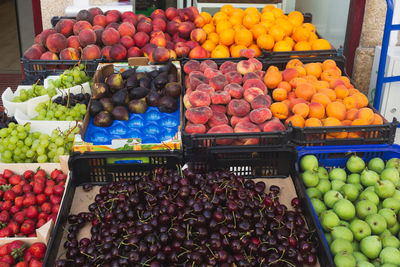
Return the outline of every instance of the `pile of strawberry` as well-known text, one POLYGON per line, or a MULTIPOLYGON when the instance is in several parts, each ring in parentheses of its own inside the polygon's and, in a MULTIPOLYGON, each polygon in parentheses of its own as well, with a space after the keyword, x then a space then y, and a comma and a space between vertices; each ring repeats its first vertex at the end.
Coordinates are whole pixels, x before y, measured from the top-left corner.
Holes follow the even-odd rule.
POLYGON ((36 237, 35 231, 51 219, 55 223, 63 194, 67 175, 56 169, 51 172, 50 177, 48 177, 43 169, 39 169, 35 172, 31 170, 25 171, 22 176, 18 175, 7 169, 5 169, 2 175, 0 173, 0 237, 12 237, 17 236, 36 237))
POLYGON ((43 243, 39 242, 34 243, 30 246, 19 240, 0 246, 0 267, 9 267, 13 266, 18 267, 41 267, 43 263, 42 262, 44 258, 46 251, 47 246, 43 243))

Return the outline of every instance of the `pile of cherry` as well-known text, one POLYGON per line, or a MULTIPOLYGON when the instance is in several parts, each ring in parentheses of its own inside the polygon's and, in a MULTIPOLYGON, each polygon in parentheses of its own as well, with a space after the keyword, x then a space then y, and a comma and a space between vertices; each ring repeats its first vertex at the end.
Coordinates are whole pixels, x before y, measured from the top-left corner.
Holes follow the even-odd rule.
MULTIPOLYGON (((131 180, 122 180, 110 183, 101 187, 93 202, 88 207, 89 212, 68 215, 67 240, 64 244, 66 259, 59 259, 55 266, 147 266, 151 267, 164 266, 300 266, 304 264, 313 265, 317 262, 316 237, 307 229, 299 199, 295 198, 291 201, 291 210, 279 202, 280 187, 272 184, 266 194, 266 184, 237 176, 227 171, 217 171, 204 174, 195 173, 187 169, 182 172, 162 168, 158 168, 149 176, 136 177, 131 180), (89 224, 91 236, 78 239, 79 231, 89 224)), ((83 190, 91 190, 91 185, 84 185, 83 190)))
POLYGON ((31 170, 27 170, 22 175, 18 175, 5 168, 4 173, 0 175, 0 237, 11 237, 15 236, 36 237, 36 230, 42 226, 47 222, 51 220, 55 223, 63 194, 67 175, 56 169, 52 171, 49 178, 43 169, 39 169, 35 172, 31 170))

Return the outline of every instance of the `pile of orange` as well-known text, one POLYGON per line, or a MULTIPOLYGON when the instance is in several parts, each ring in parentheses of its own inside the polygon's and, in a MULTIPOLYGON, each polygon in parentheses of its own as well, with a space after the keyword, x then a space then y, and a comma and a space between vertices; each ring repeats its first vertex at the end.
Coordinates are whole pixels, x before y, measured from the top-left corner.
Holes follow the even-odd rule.
MULTIPOLYGON (((279 71, 277 67, 273 66, 269 67, 264 77, 264 82, 269 89, 273 89, 272 93, 272 97, 275 102, 271 106, 271 111, 275 117, 286 121, 286 125, 290 122, 296 127, 344 126, 359 125, 374 125, 383 124, 383 118, 368 107, 368 98, 353 86, 348 78, 342 75, 341 71, 333 60, 326 60, 322 63, 312 63, 304 64, 298 59, 293 59, 287 63, 285 70, 279 71)), ((327 134, 329 138, 354 138, 361 137, 361 132, 336 132, 327 134)))
POLYGON ((256 52, 256 56, 260 55, 262 50, 281 51, 289 51, 322 50, 331 49, 331 45, 327 40, 318 38, 314 25, 310 23, 304 23, 304 18, 301 12, 295 11, 291 12, 287 15, 284 14, 283 10, 272 5, 266 5, 261 12, 253 6, 243 10, 239 8, 235 8, 231 5, 225 5, 213 16, 206 12, 200 14, 204 19, 206 24, 202 27, 207 34, 207 39, 201 46, 211 53, 211 57, 217 58, 222 57, 239 57, 240 50, 248 48, 252 49, 256 52))

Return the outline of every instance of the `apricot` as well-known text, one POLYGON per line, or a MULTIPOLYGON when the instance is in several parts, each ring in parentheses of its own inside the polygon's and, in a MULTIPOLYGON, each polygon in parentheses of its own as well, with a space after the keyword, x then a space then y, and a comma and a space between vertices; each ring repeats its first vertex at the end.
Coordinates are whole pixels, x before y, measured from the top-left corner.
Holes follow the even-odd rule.
POLYGON ((189 122, 186 124, 185 131, 186 133, 193 134, 197 133, 198 134, 204 134, 206 132, 206 128, 205 125, 201 124, 193 124, 189 122))
POLYGON ((336 62, 334 60, 328 59, 329 60, 325 60, 322 64, 322 68, 324 71, 329 69, 337 67, 336 62))
POLYGON ((267 87, 272 89, 276 88, 278 84, 282 81, 282 75, 278 68, 274 66, 270 66, 267 70, 267 71, 264 77, 264 82, 267 87))
POLYGON ((218 125, 224 125, 222 124, 228 125, 229 122, 227 116, 226 117, 225 113, 217 112, 218 111, 214 112, 213 110, 213 116, 209 119, 208 124, 208 125, 210 128, 214 127, 218 125))
POLYGON ((293 127, 299 127, 303 128, 305 123, 305 121, 303 117, 300 115, 296 114, 291 116, 285 120, 285 125, 289 126, 289 123, 291 123, 293 127))
POLYGON ((250 104, 244 100, 242 99, 234 99, 230 101, 227 107, 227 111, 228 115, 242 117, 246 116, 250 111, 250 104))
POLYGON ((304 118, 306 118, 308 115, 310 110, 308 105, 305 103, 298 103, 293 106, 292 111, 293 113, 302 116, 304 118))
POLYGON ((334 88, 334 89, 336 96, 338 99, 342 99, 346 98, 349 94, 349 90, 347 89, 345 85, 339 85, 334 88))
POLYGON ((321 93, 327 95, 331 101, 335 101, 336 99, 336 95, 334 91, 334 90, 327 88, 323 88, 319 90, 318 93, 321 93))
POLYGON ((304 127, 319 127, 323 126, 321 121, 317 118, 308 118, 305 122, 304 127))
POLYGON ((298 59, 293 59, 289 61, 286 65, 286 69, 291 68, 295 68, 297 66, 303 66, 303 63, 298 59))
POLYGON ((186 118, 191 122, 195 124, 206 124, 211 117, 212 117, 213 113, 210 107, 193 107, 195 108, 190 108, 186 110, 185 115, 186 118))
MULTIPOLYGON (((324 124, 323 126, 329 127, 342 126, 341 121, 334 117, 329 117, 325 119, 323 124, 324 124)), ((341 135, 341 132, 329 132, 329 134, 327 134, 327 136, 335 138, 341 135)))
POLYGON ((299 84, 303 83, 307 83, 307 80, 303 78, 299 77, 298 77, 296 78, 295 78, 289 81, 289 85, 290 84, 292 88, 296 88, 299 84))
POLYGON ((374 119, 371 124, 374 125, 379 125, 383 124, 383 118, 378 114, 374 113, 374 119))
POLYGON ((363 93, 359 92, 356 93, 351 96, 355 98, 357 103, 358 103, 360 108, 362 108, 368 106, 368 99, 363 93))
POLYGON ((306 99, 300 98, 293 98, 295 99, 291 99, 289 105, 289 110, 291 111, 296 104, 303 103, 308 104, 308 101, 304 100, 306 99))
POLYGON ((336 101, 329 103, 326 107, 326 113, 328 117, 333 117, 338 119, 339 120, 344 120, 346 116, 346 106, 342 103, 336 101))
POLYGON ((321 103, 315 102, 313 102, 308 105, 309 109, 309 114, 307 115, 311 118, 321 119, 324 118, 325 114, 325 108, 321 103))
POLYGON ((329 81, 329 88, 334 89, 338 86, 340 85, 345 86, 344 80, 343 82, 340 78, 340 77, 338 78, 334 78, 329 81))
POLYGON ((59 55, 61 60, 78 60, 80 56, 80 54, 78 50, 74 48, 66 48, 62 50, 59 55))
POLYGON ((351 96, 350 96, 343 98, 343 104, 345 105, 346 109, 346 110, 357 109, 360 107, 358 102, 357 102, 355 97, 351 96))
POLYGON ((355 116, 356 119, 362 119, 366 121, 368 123, 366 124, 371 124, 374 120, 375 118, 373 110, 369 108, 364 107, 364 108, 359 109, 355 116))
POLYGON ((100 48, 96 45, 87 45, 83 50, 82 55, 82 59, 87 60, 92 59, 96 59, 100 58, 101 54, 100 48))
POLYGON ((62 34, 66 37, 68 37, 73 34, 73 29, 75 22, 75 20, 71 19, 62 19, 58 21, 54 28, 57 32, 62 34))
POLYGON ((309 101, 316 92, 315 87, 310 83, 302 83, 298 84, 295 90, 296 97, 305 99, 305 100, 309 101))
POLYGON ((274 117, 275 117, 282 120, 287 118, 289 113, 289 110, 286 104, 279 102, 275 102, 277 103, 273 103, 270 107, 270 109, 274 117))
POLYGON ((299 73, 297 69, 293 68, 289 68, 282 71, 282 77, 283 81, 288 82, 292 80, 297 77, 299 73))
POLYGON ((276 101, 282 101, 286 99, 287 99, 287 91, 285 89, 281 88, 277 88, 273 90, 272 94, 272 98, 276 101))
POLYGON ((307 75, 311 75, 317 78, 317 79, 321 76, 322 70, 321 64, 319 63, 309 63, 304 66, 307 75))

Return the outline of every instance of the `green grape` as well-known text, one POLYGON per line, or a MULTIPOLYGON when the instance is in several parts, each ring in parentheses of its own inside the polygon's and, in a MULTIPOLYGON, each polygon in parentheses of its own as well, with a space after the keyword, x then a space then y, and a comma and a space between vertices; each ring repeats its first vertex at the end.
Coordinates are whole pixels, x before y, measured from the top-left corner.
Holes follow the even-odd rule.
POLYGON ((31 163, 34 161, 30 158, 26 158, 24 162, 25 163, 31 163))
POLYGON ((56 153, 58 155, 64 155, 65 151, 63 147, 58 147, 56 153))
POLYGON ((49 151, 47 154, 49 158, 53 158, 56 154, 57 153, 53 151, 49 151))
POLYGON ((25 132, 19 132, 17 135, 18 138, 21 139, 25 139, 27 137, 27 133, 25 132))
POLYGON ((44 133, 40 134, 40 135, 39 139, 42 140, 48 140, 49 139, 49 135, 47 134, 42 134, 44 133))
POLYGON ((13 136, 17 136, 18 132, 16 130, 12 130, 11 135, 13 136))
POLYGON ((18 147, 13 151, 14 155, 19 156, 22 152, 22 150, 18 147))
POLYGON ((24 142, 22 140, 18 140, 16 146, 20 148, 22 148, 24 146, 24 142))
POLYGON ((2 153, 2 158, 11 159, 12 155, 11 151, 9 150, 7 150, 2 153))
POLYGON ((10 142, 15 144, 16 142, 17 144, 18 138, 15 136, 11 136, 10 138, 10 142))
POLYGON ((17 125, 13 122, 11 122, 8 124, 8 128, 10 129, 14 129, 16 126, 17 125))
POLYGON ((4 128, 0 130, 0 138, 5 138, 7 135, 7 130, 8 129, 4 128))
POLYGON ((55 143, 56 146, 62 146, 64 142, 63 138, 61 137, 57 137, 57 138, 54 143, 55 143))
POLYGON ((57 145, 55 143, 51 143, 48 145, 48 149, 51 150, 56 150, 57 149, 57 145))
POLYGON ((38 154, 39 155, 44 155, 45 153, 45 147, 41 146, 38 146, 36 151, 38 154))
POLYGON ((26 157, 28 158, 32 158, 34 156, 34 152, 31 150, 27 150, 26 153, 26 157))
POLYGON ((40 137, 41 133, 39 132, 34 132, 33 135, 33 137, 37 139, 38 138, 40 137))
POLYGON ((18 125, 16 128, 17 132, 23 132, 24 130, 24 126, 22 125, 18 125))
POLYGON ((37 160, 39 163, 43 163, 47 161, 47 156, 45 155, 39 155, 37 159, 37 160))
POLYGON ((40 141, 40 145, 44 147, 45 149, 49 144, 49 139, 41 139, 40 141))
POLYGON ((54 162, 59 163, 60 162, 59 157, 57 154, 56 156, 53 156, 55 157, 51 160, 54 162))
POLYGON ((16 144, 14 143, 9 143, 7 147, 9 150, 14 150, 16 148, 16 144))
POLYGON ((33 141, 31 137, 29 135, 24 141, 25 145, 29 147, 30 146, 31 146, 33 141))
POLYGON ((23 146, 21 149, 23 153, 25 153, 30 149, 26 146, 23 146))
POLYGON ((4 152, 5 148, 5 146, 4 145, 0 145, 0 153, 4 152))

